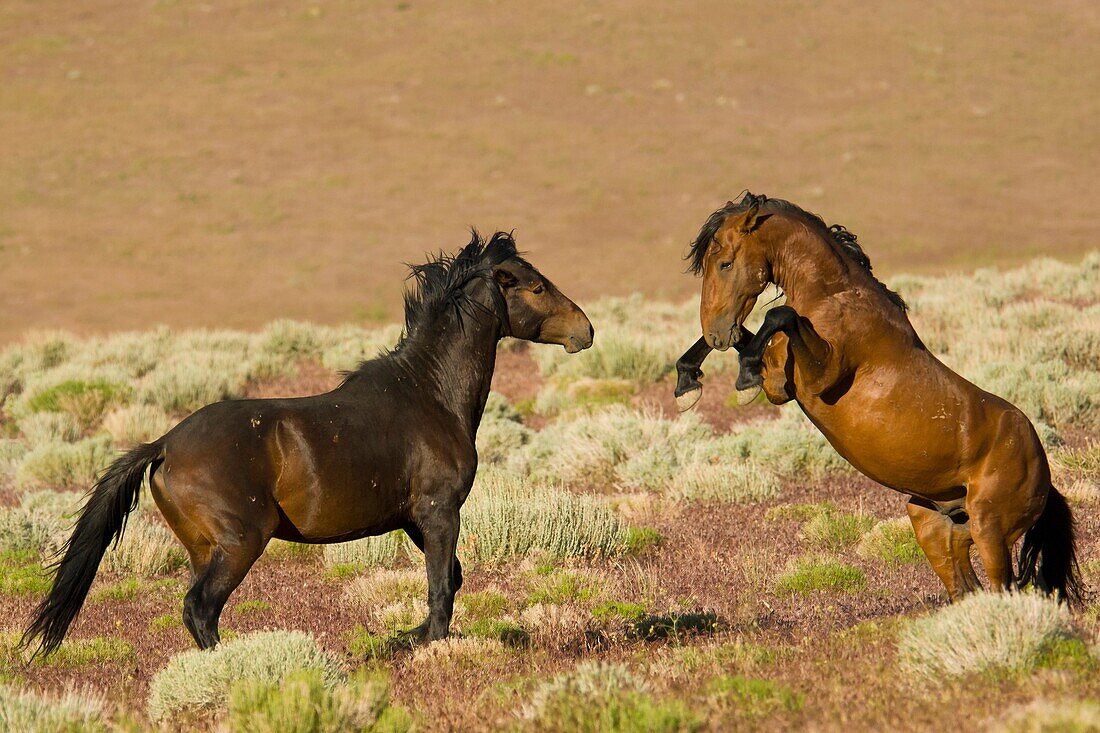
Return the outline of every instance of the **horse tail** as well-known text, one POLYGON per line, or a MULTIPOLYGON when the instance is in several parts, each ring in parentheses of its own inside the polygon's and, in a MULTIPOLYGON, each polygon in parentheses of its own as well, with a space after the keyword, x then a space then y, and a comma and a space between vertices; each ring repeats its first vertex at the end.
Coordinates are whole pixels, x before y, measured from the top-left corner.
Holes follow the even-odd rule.
POLYGON ((121 541, 129 513, 136 508, 140 491, 147 469, 162 457, 162 447, 159 440, 152 443, 140 445, 114 461, 96 482, 69 538, 62 547, 63 557, 54 565, 56 572, 50 592, 35 610, 33 619, 26 629, 20 642, 20 648, 26 648, 38 638, 39 646, 35 654, 49 655, 59 646, 86 598, 104 554, 113 542, 116 546, 121 541))
POLYGON ((1083 586, 1077 559, 1075 535, 1075 523, 1072 512, 1064 496, 1051 486, 1043 511, 1036 522, 1025 534, 1019 558, 1019 574, 1021 587, 1031 583, 1044 592, 1071 603, 1077 603, 1082 600, 1083 586))

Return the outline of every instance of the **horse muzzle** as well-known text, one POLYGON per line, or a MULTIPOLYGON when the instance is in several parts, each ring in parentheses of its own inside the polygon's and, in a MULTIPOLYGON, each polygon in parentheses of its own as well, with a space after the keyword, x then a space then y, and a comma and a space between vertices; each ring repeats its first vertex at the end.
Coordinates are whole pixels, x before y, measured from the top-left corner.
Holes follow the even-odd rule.
POLYGON ((592 346, 594 337, 594 330, 590 323, 587 325, 587 332, 579 335, 568 335, 564 341, 563 345, 567 353, 576 353, 589 348, 592 346))

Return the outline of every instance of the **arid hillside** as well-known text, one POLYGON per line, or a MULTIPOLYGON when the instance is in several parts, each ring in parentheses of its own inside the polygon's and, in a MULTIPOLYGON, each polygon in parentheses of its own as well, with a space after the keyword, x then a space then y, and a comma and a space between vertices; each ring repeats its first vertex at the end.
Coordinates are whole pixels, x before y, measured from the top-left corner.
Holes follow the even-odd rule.
POLYGON ((398 316, 405 261, 464 244, 466 227, 511 229, 562 288, 582 299, 633 292, 679 300, 696 289, 678 257, 707 214, 745 188, 793 200, 859 233, 880 274, 1014 263, 1041 253, 1075 262, 1100 240, 1095 204, 1100 166, 1100 6, 1087 0, 1005 4, 996 2, 764 3, 389 2, 246 0, 46 3, 9 0, 0 5, 0 340, 10 341, 30 328, 64 328, 83 333, 166 325, 254 328, 282 316, 325 323, 390 321, 398 316))

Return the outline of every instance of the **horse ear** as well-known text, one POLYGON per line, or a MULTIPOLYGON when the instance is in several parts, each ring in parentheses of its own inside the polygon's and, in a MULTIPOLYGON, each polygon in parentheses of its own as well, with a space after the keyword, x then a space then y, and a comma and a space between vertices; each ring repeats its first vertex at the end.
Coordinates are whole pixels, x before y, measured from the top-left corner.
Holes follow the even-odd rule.
POLYGON ((518 280, 514 274, 507 270, 502 268, 497 268, 493 274, 494 278, 498 285, 503 289, 507 289, 515 286, 518 282, 518 280))
POLYGON ((758 204, 753 204, 745 213, 739 226, 740 231, 745 234, 751 233, 757 230, 773 214, 767 213, 761 213, 760 208, 758 204))

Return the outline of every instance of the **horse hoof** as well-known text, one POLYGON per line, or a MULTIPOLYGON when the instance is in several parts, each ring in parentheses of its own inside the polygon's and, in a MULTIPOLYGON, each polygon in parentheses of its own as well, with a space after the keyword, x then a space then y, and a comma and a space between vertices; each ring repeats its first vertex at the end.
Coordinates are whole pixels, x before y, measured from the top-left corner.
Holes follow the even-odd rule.
POLYGON ((746 391, 762 387, 763 382, 763 378, 758 369, 755 369, 742 365, 735 383, 735 389, 739 392, 746 391))
POLYGON ((702 392, 702 388, 697 388, 680 395, 675 398, 678 411, 682 413, 692 409, 698 403, 701 398, 702 392))
POLYGON ((755 400, 762 390, 762 386, 758 385, 744 390, 738 389, 736 392, 736 402, 738 406, 744 406, 749 404, 755 400))

